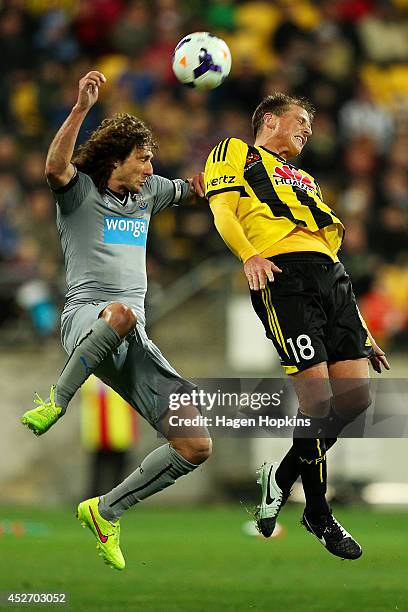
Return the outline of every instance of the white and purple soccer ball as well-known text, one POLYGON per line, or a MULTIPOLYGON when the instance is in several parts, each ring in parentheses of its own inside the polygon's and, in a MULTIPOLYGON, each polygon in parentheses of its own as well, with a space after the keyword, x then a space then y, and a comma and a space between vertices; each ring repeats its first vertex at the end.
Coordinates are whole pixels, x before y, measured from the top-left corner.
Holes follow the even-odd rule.
POLYGON ((231 66, 231 53, 226 43, 221 39, 207 32, 194 32, 184 37, 176 46, 173 56, 172 64, 173 70, 178 80, 185 85, 201 90, 212 89, 217 87, 223 82, 230 72, 231 66))

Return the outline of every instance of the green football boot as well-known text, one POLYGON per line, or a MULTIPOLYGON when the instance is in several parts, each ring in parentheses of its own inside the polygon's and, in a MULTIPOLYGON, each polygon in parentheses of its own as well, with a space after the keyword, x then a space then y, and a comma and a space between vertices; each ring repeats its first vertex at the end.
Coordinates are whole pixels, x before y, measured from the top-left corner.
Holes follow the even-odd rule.
POLYGON ((115 569, 120 570, 124 569, 125 565, 125 561, 120 548, 120 521, 111 522, 103 518, 98 511, 99 497, 95 497, 84 501, 79 504, 77 511, 77 517, 81 522, 83 527, 88 527, 97 539, 97 548, 105 563, 115 569))
POLYGON ((55 404, 55 386, 52 386, 50 390, 49 401, 43 401, 37 393, 34 401, 38 406, 35 408, 26 412, 21 419, 21 423, 33 431, 35 435, 39 436, 46 432, 59 418, 59 417, 63 409, 55 404))

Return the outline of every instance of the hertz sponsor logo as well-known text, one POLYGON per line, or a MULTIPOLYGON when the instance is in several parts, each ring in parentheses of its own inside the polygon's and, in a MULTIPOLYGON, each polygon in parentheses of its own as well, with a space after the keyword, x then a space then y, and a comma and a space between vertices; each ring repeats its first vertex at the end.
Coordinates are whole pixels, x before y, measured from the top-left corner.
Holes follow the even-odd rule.
POLYGON ((107 244, 119 244, 145 247, 146 245, 148 229, 148 222, 142 219, 138 219, 104 216, 104 242, 107 244))
POLYGON ((225 175, 218 178, 215 178, 209 181, 207 181, 207 188, 220 185, 223 184, 231 184, 235 183, 236 179, 236 176, 230 175, 225 175))

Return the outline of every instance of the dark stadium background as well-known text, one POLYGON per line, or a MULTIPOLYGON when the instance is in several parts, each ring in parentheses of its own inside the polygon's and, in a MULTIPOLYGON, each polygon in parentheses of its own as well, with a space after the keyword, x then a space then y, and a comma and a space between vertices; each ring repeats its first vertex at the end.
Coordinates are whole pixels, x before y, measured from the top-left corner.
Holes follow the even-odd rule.
MULTIPOLYGON (((297 525, 302 506, 294 503, 282 512, 283 538, 267 543, 245 534, 242 528, 257 497, 253 470, 262 459, 279 459, 289 440, 226 438, 216 440, 214 456, 198 473, 138 508, 123 520, 123 546, 129 567, 127 575, 111 575, 94 554, 93 545, 71 516, 86 488, 90 460, 80 441, 78 398, 61 424, 40 440, 20 427, 19 416, 30 407, 34 390, 44 395, 66 360, 59 343, 58 319, 64 296, 64 279, 53 200, 44 182, 44 159, 49 142, 75 102, 78 79, 90 69, 100 70, 109 78, 81 131, 80 141, 107 115, 123 110, 141 116, 153 127, 159 146, 154 162, 155 173, 172 178, 185 177, 202 170, 210 148, 224 137, 236 136, 250 142, 250 115, 262 96, 276 90, 308 97, 318 109, 312 138, 298 163, 318 179, 327 202, 340 213, 347 229, 341 257, 351 275, 362 312, 377 342, 386 350, 393 369, 387 376, 406 379, 408 328, 408 6, 407 0, 289 0, 257 2, 156 0, 151 2, 116 0, 12 0, 0 2, 0 409, 0 591, 69 591, 73 609, 176 610, 300 610, 408 610, 404 569, 406 565, 407 445, 401 430, 401 439, 345 440, 329 462, 331 490, 341 521, 362 541, 367 554, 356 564, 345 564, 331 557, 297 525), (224 38, 232 50, 232 74, 219 89, 204 94, 178 85, 171 71, 171 51, 186 33, 206 29, 224 38), (96 581, 92 586, 86 578, 89 567, 96 581), (115 588, 121 595, 115 604, 110 599, 115 588)), ((177 369, 188 377, 282 376, 269 347, 252 338, 257 325, 250 310, 243 273, 213 229, 209 208, 203 201, 189 207, 160 214, 151 225, 148 252, 149 293, 146 307, 150 335, 177 369)), ((131 454, 132 466, 158 441, 153 433, 141 423, 141 441, 131 454)))

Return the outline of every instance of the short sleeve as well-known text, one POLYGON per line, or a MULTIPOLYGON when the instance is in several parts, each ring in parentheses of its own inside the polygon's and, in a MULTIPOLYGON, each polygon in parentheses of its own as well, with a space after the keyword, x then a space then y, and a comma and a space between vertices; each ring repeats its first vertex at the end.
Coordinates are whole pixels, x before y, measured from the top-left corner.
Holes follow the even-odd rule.
POLYGON ((187 198, 190 194, 190 188, 189 183, 181 179, 177 179, 171 180, 154 174, 148 181, 148 187, 151 191, 153 196, 153 204, 152 213, 153 215, 162 210, 168 207, 177 205, 187 198))
POLYGON ((96 189, 91 177, 86 174, 76 170, 76 172, 68 184, 60 188, 55 189, 50 186, 50 188, 59 207, 63 215, 67 215, 75 211, 84 201, 92 189, 96 189))
POLYGON ((229 138, 222 141, 213 149, 208 157, 205 168, 205 175, 206 197, 208 198, 219 193, 230 191, 234 191, 245 192, 243 171, 244 172, 246 154, 248 147, 242 140, 235 138, 229 138))

